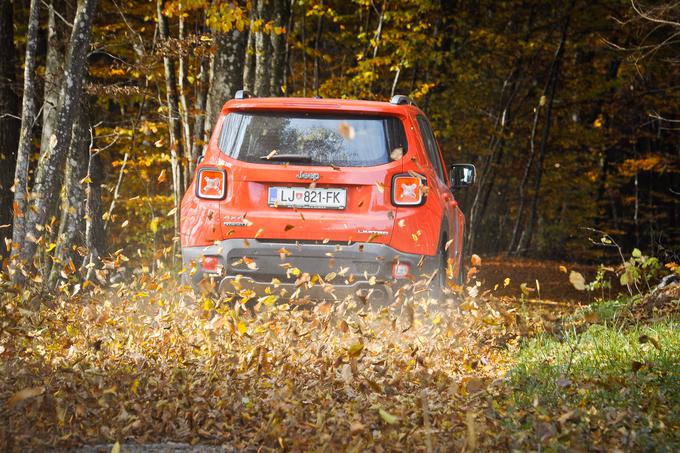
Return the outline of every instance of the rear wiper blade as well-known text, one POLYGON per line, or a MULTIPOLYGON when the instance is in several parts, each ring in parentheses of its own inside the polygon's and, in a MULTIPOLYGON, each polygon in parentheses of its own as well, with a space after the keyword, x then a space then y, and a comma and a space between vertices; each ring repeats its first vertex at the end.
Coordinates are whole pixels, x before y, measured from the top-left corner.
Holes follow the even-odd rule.
POLYGON ((312 163, 313 161, 312 157, 306 155, 290 154, 276 154, 269 156, 261 156, 260 159, 263 160, 282 161, 289 162, 308 163, 312 163))

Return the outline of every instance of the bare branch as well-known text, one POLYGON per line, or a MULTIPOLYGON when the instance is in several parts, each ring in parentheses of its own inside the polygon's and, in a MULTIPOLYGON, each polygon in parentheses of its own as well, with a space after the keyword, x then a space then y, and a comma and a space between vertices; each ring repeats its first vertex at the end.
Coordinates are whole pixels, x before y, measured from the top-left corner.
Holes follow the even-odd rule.
POLYGON ((651 22, 662 24, 670 25, 674 27, 680 27, 680 22, 671 21, 652 16, 648 12, 644 12, 636 5, 635 0, 631 0, 631 4, 634 10, 643 18, 651 22))

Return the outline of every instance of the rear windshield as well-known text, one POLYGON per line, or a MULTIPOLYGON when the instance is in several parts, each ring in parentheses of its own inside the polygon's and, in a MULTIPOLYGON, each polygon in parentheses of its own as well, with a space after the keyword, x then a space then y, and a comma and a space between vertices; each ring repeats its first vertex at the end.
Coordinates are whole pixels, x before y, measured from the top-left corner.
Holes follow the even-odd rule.
POLYGON ((244 112, 232 112, 224 119, 219 142, 220 149, 229 156, 242 161, 273 164, 300 163, 307 165, 361 167, 374 166, 387 163, 393 158, 400 158, 406 151, 406 140, 403 125, 398 118, 386 116, 334 116, 304 113, 244 112))

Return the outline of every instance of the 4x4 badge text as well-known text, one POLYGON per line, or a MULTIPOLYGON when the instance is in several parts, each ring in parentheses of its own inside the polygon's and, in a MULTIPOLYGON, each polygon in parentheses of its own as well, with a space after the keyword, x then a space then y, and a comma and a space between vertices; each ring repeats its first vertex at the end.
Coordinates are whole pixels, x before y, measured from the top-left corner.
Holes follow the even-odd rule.
POLYGON ((296 176, 296 178, 300 179, 316 181, 320 179, 320 174, 318 173, 309 173, 301 171, 296 176))

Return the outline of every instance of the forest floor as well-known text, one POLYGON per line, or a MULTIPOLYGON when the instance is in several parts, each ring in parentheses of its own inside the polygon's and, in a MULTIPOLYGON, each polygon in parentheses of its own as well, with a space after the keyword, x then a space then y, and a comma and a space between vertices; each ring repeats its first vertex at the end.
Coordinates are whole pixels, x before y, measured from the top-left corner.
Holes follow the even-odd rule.
MULTIPOLYGON (((678 322, 680 295, 677 286, 662 297, 597 297, 574 290, 560 262, 486 259, 462 298, 455 303, 409 298, 397 306, 377 312, 350 304, 321 304, 306 308, 262 303, 250 310, 208 299, 197 301, 169 275, 140 277, 95 294, 80 291, 51 299, 0 286, 0 450, 171 451, 294 450, 461 451, 524 450, 622 451, 635 450, 676 450, 680 445, 680 333, 678 322)), ((575 266, 590 281, 597 270, 592 266, 575 266)))

